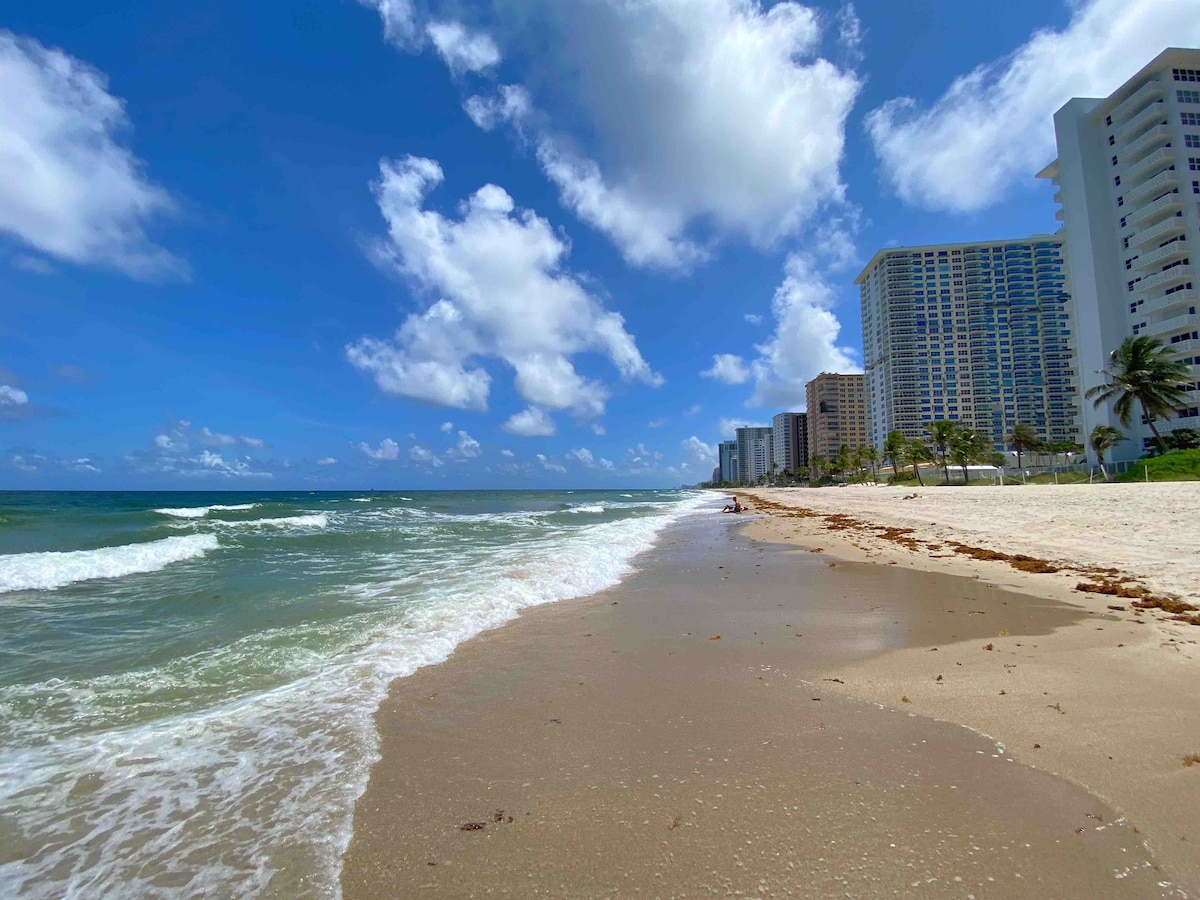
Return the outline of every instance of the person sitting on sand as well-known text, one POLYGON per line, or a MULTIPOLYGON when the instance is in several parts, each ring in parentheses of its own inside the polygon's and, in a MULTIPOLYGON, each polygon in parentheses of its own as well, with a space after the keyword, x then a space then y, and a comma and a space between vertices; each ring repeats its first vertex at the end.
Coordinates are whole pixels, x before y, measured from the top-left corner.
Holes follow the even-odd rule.
POLYGON ((744 507, 741 506, 739 500, 735 497, 732 504, 728 504, 720 511, 723 513, 739 513, 743 511, 744 507))

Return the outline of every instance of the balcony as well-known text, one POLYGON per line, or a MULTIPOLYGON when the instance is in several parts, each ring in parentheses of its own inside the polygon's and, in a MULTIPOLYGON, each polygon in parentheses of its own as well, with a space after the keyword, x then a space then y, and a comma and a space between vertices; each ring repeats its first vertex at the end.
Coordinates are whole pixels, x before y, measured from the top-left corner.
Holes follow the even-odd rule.
POLYGON ((1137 310, 1135 316, 1140 316, 1152 314, 1184 306, 1193 306, 1200 302, 1200 292, 1193 290, 1184 290, 1145 301, 1137 310))
POLYGON ((1174 163, 1175 157, 1173 147, 1162 147, 1127 165, 1120 173, 1127 192, 1130 186, 1134 185, 1148 174, 1152 173, 1156 174, 1174 163))
POLYGON ((1143 279, 1135 288, 1139 293, 1162 286, 1166 286, 1177 282, 1191 279, 1194 275, 1194 268, 1190 265, 1176 265, 1174 267, 1143 279))
POLYGON ((1145 84, 1112 110, 1112 118, 1114 122, 1128 122, 1148 104, 1162 99, 1164 88, 1163 83, 1156 79, 1152 79, 1145 84))
POLYGON ((1200 340, 1191 339, 1167 345, 1167 349, 1176 355, 1185 356, 1193 355, 1200 351, 1200 340))
POLYGON ((1187 255, 1190 249, 1188 241, 1176 241, 1175 242, 1151 251, 1140 256, 1134 261, 1133 267, 1134 271, 1141 271, 1150 267, 1157 265, 1161 268, 1161 264, 1181 256, 1187 255))
POLYGON ((1123 148, 1117 148, 1121 160, 1129 164, 1136 162, 1143 153, 1153 149, 1159 145, 1171 140, 1171 132, 1168 125, 1162 124, 1154 126, 1123 148))
POLYGON ((1145 198, 1152 197, 1179 186, 1179 176, 1177 171, 1168 169, 1158 173, 1151 178, 1126 190, 1125 197, 1126 203, 1130 205, 1136 205, 1145 198))
POLYGON ((1165 103, 1160 102, 1152 104, 1125 123, 1116 129, 1114 133, 1119 146, 1137 138, 1146 128, 1162 122, 1167 116, 1165 103))
POLYGON ((1181 209, 1183 204, 1182 194, 1177 193, 1171 193, 1156 200, 1130 213, 1125 217, 1128 225, 1133 226, 1144 223, 1155 223, 1160 219, 1181 209))
MULTIPOLYGON (((1139 333, 1159 337, 1175 333, 1200 329, 1200 315, 1184 312, 1150 324, 1139 333)), ((1174 349, 1178 344, 1173 345, 1168 344, 1169 349, 1174 349)))
POLYGON ((1183 232, 1186 224, 1183 216, 1175 216, 1167 220, 1137 232, 1131 237, 1130 246, 1138 248, 1158 244, 1183 232))

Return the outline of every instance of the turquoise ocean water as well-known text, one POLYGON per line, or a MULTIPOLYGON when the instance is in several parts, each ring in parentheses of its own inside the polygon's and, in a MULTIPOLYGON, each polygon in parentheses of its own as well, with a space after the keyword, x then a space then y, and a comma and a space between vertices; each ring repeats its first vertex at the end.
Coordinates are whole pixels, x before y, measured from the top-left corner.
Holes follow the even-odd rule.
POLYGON ((0 493, 0 896, 337 896, 338 861, 350 838, 351 813, 377 754, 373 715, 391 680, 447 658, 459 642, 513 618, 521 608, 590 594, 619 582, 667 524, 707 503, 699 494, 667 491, 571 492, 249 493, 0 493))

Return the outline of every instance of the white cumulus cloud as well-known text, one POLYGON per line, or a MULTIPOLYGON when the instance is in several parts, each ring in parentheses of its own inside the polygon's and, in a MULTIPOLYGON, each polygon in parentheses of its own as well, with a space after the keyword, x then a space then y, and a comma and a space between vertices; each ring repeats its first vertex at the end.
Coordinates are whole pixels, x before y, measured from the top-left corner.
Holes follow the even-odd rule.
POLYGON ((865 123, 888 182, 907 203, 935 210, 966 212, 981 210, 1003 198, 1015 185, 1032 183, 1032 176, 1056 154, 1052 116, 1071 97, 1105 97, 1167 46, 1200 46, 1200 9, 1195 0, 1067 0, 1071 20, 1064 28, 1037 30, 1028 41, 1006 57, 983 64, 954 80, 940 97, 927 107, 911 97, 894 98, 869 114, 865 123))
POLYGON ((579 376, 570 359, 580 352, 605 356, 624 378, 656 386, 663 382, 642 357, 620 314, 606 310, 562 264, 569 246, 547 221, 528 210, 517 210, 511 197, 498 185, 485 185, 463 203, 461 220, 421 208, 426 196, 444 177, 436 161, 412 157, 383 161, 375 193, 390 233, 376 248, 378 258, 404 275, 420 293, 438 297, 424 312, 410 314, 392 340, 365 337, 345 348, 350 363, 373 375, 381 390, 444 406, 486 410, 491 378, 480 361, 491 356, 515 370, 514 387, 523 398, 540 409, 570 409, 586 419, 602 414, 609 392, 602 383, 579 376))
POLYGON ((513 415, 501 426, 504 431, 510 434, 527 437, 548 436, 554 435, 556 430, 553 420, 542 410, 535 407, 531 407, 513 415))
POLYGON ((24 390, 8 385, 0 385, 0 406, 22 406, 28 404, 28 395, 24 390))
POLYGON ((394 461, 399 459, 400 449, 399 444, 390 438, 385 438, 380 443, 379 448, 374 448, 364 442, 359 442, 356 447, 372 460, 383 461, 394 461))
POLYGON ((495 66, 501 61, 501 53, 494 40, 487 33, 469 29, 458 21, 431 22, 425 29, 437 51, 453 74, 465 72, 482 72, 495 66))
POLYGON ((543 468, 547 471, 561 474, 565 474, 567 470, 560 464, 553 461, 543 454, 537 454, 536 458, 543 468))
POLYGON ((771 303, 776 325, 772 336, 756 348, 759 355, 749 366, 756 382, 750 404, 783 407, 803 406, 806 400, 805 384, 822 371, 847 373, 861 371, 852 348, 837 345, 840 324, 833 309, 836 299, 828 278, 817 259, 810 254, 796 253, 789 256, 785 264, 785 276, 771 303))
POLYGON ((409 455, 411 460, 419 464, 430 466, 434 468, 440 467, 444 464, 439 457, 427 448, 419 446, 415 446, 409 449, 409 455))
POLYGON ((326 457, 321 459, 317 460, 316 464, 319 466, 329 466, 338 464, 338 459, 330 457, 326 457))
POLYGON ((709 369, 699 373, 704 377, 713 379, 726 384, 740 384, 746 382, 750 377, 750 372, 741 356, 733 354, 715 354, 713 358, 713 364, 709 369))
MULTIPOLYGON (((513 40, 537 47, 521 84, 504 86, 492 97, 469 98, 466 109, 476 123, 488 129, 507 118, 531 145, 545 175, 557 186, 562 203, 584 221, 609 236, 632 265, 686 270, 710 257, 712 241, 732 233, 763 247, 794 234, 824 206, 841 203, 844 189, 840 178, 845 122, 861 85, 855 73, 819 56, 823 25, 816 8, 788 0, 768 6, 758 0, 657 0, 635 3, 576 3, 566 7, 554 0, 532 0, 533 15, 512 16, 497 24, 512 31, 513 40)), ((850 18, 842 16, 842 37, 850 35, 850 18)))
POLYGON ((383 26, 384 38, 389 42, 403 49, 411 49, 420 44, 420 33, 416 23, 416 16, 412 0, 358 0, 362 5, 376 10, 379 14, 383 26))
POLYGON ((683 450, 687 464, 699 467, 710 467, 717 461, 717 451, 716 447, 705 442, 694 435, 680 442, 683 450))
POLYGON ((87 64, 33 39, 0 30, 0 230, 46 255, 74 263, 109 266, 139 279, 153 280, 187 276, 185 263, 149 240, 144 229, 150 221, 176 208, 168 192, 146 179, 145 166, 120 140, 130 124, 122 101, 108 92, 106 76, 87 64))
POLYGON ((456 445, 447 452, 447 456, 461 460, 473 459, 479 457, 482 452, 481 444, 464 430, 458 432, 458 440, 456 445))

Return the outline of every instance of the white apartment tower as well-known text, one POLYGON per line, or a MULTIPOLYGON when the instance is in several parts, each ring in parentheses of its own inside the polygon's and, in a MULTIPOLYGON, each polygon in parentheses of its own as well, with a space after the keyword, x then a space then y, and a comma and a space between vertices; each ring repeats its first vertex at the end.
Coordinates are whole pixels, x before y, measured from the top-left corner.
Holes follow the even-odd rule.
MULTIPOLYGON (((1200 380, 1200 318, 1197 314, 1196 266, 1190 256, 1200 245, 1200 49, 1167 49, 1111 95, 1103 99, 1072 99, 1054 115, 1058 158, 1038 174, 1057 185, 1058 218, 1064 222, 1069 270, 1068 287, 1076 306, 1081 394, 1102 380, 1096 372, 1107 364, 1109 354, 1129 335, 1150 335, 1160 340, 1192 367, 1191 374, 1200 380)), ((1118 459, 1139 457, 1150 440, 1149 428, 1135 420, 1128 442, 1116 446, 1112 454, 1118 459)), ((1178 415, 1159 429, 1200 426, 1200 392, 1193 390, 1178 415)), ((1082 404, 1084 434, 1100 423, 1121 427, 1108 407, 1097 409, 1086 399, 1082 404)))
POLYGON ((775 415, 772 420, 773 454, 773 461, 778 472, 788 471, 794 474, 808 465, 807 417, 805 413, 786 412, 775 415))
POLYGON ((881 448, 889 431, 898 430, 911 438, 923 437, 925 424, 938 419, 956 420, 989 437, 995 449, 1002 449, 1014 424, 1031 424, 1043 441, 1081 441, 1078 384, 1071 331, 1070 299, 1064 291, 1063 237, 1037 234, 1023 239, 885 249, 878 252, 854 282, 860 287, 866 398, 870 426, 869 443, 881 448))
POLYGON ((772 429, 768 427, 742 427, 735 430, 738 473, 738 480, 743 484, 755 484, 759 478, 770 474, 773 462, 773 442, 772 429))

